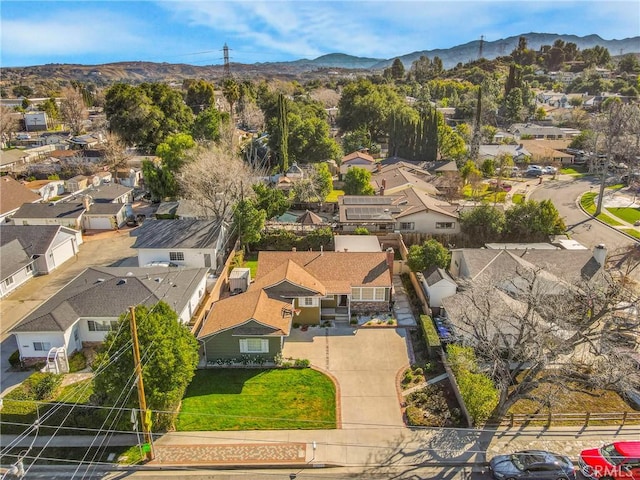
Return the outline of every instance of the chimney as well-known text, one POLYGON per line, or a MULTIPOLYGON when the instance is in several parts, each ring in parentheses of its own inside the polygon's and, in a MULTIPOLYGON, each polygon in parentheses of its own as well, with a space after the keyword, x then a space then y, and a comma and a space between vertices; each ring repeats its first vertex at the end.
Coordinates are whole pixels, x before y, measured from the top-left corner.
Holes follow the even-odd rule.
POLYGON ((84 195, 83 198, 83 205, 86 211, 89 212, 91 203, 91 197, 88 195, 84 195))
POLYGON ((383 178, 381 181, 381 186, 379 191, 379 195, 382 196, 384 196, 384 193, 386 189, 386 179, 383 178))
POLYGON ((394 260, 394 252, 393 248, 390 247, 386 249, 386 262, 389 270, 391 283, 393 283, 394 260))
POLYGON ((604 243, 603 245, 602 243, 595 247, 593 253, 593 257, 600 266, 603 267, 605 266, 607 254, 607 250, 604 243))

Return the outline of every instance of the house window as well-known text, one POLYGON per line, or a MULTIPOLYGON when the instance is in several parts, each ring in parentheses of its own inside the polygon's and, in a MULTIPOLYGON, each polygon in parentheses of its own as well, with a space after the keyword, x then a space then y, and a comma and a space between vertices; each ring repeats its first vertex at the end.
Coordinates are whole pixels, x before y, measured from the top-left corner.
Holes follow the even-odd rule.
POLYGON ((413 222, 400 222, 400 230, 414 230, 415 228, 415 223, 413 222))
POLYGON ((33 272, 33 264, 30 264, 26 266, 26 272, 29 273, 33 272))
POLYGON ((365 301, 368 300, 373 300, 374 298, 374 288, 368 287, 364 287, 366 288, 361 288, 361 300, 365 301))
POLYGON ((352 290, 351 301, 386 301, 386 288, 382 287, 353 287, 352 290))
POLYGON ((436 229, 451 229, 455 228, 455 222, 436 222, 436 229))
POLYGON ((375 288, 374 291, 374 300, 377 301, 384 301, 386 296, 385 293, 385 289, 383 288, 375 288))
POLYGON ((98 332, 113 330, 117 322, 108 320, 102 321, 88 320, 88 327, 89 331, 98 332))
POLYGON ((312 307, 317 306, 317 303, 316 298, 312 297, 305 297, 300 299, 299 304, 300 306, 307 307, 312 307))
POLYGON ((7 277, 4 282, 7 287, 13 284, 14 282, 14 280, 12 276, 8 277, 7 277))
POLYGON ((169 252, 170 261, 184 261, 184 253, 182 252, 169 252))
POLYGON ((49 351, 51 348, 51 343, 49 342, 33 342, 34 350, 37 351, 49 351))
POLYGON ((269 343, 267 339, 255 338, 250 338, 246 339, 240 339, 240 353, 269 353, 269 343))

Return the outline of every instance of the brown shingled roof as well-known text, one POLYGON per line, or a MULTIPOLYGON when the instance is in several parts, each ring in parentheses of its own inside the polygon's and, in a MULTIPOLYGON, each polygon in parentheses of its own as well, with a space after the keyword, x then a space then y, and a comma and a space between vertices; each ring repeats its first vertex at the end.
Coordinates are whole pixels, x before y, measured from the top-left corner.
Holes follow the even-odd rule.
POLYGON ((41 197, 10 176, 4 176, 0 178, 0 213, 3 214, 13 211, 26 203, 32 203, 40 201, 41 197))
POLYGON ((285 280, 309 290, 314 291, 326 296, 326 288, 322 283, 293 260, 288 259, 269 272, 258 279, 251 285, 251 289, 264 289, 278 284, 285 280))
POLYGON ((291 308, 291 303, 274 298, 270 298, 264 290, 254 290, 218 301, 214 305, 198 335, 199 339, 233 328, 238 327, 253 321, 267 328, 271 332, 262 334, 273 336, 286 336, 290 333, 291 315, 282 315, 282 308, 291 308))

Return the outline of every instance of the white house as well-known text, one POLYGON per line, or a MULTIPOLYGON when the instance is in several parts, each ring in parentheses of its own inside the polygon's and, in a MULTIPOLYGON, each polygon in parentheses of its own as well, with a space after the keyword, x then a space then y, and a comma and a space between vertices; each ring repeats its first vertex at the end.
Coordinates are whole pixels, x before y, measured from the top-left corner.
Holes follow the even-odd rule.
POLYGON ((456 294, 457 288, 457 284, 449 275, 445 270, 436 266, 432 266, 432 267, 423 272, 420 279, 425 293, 427 296, 429 302, 429 306, 433 309, 439 309, 442 305, 442 299, 456 294))
POLYGON ((86 270, 16 325, 10 332, 15 335, 21 358, 27 362, 41 360, 46 357, 51 349, 63 347, 69 355, 75 351, 101 343, 122 314, 126 313, 131 305, 143 305, 152 306, 162 300, 175 310, 181 323, 187 324, 196 312, 206 293, 207 269, 132 268, 126 267, 93 267, 86 270))
POLYGON ((177 220, 155 220, 146 222, 136 230, 136 240, 132 248, 138 249, 138 265, 143 266, 156 262, 169 262, 180 266, 192 268, 209 268, 214 270, 223 263, 224 252, 227 235, 227 229, 225 224, 215 220, 176 219, 177 220))
POLYGON ((78 248, 82 241, 81 233, 70 228, 59 226, 33 226, 11 225, 5 224, 0 227, 0 255, 3 259, 0 263, 0 297, 4 296, 14 290, 35 275, 48 274, 78 253, 78 248))
POLYGON ((45 202, 64 194, 65 190, 65 182, 62 180, 35 180, 25 184, 25 187, 38 194, 45 202))
POLYGON ((86 211, 82 203, 73 203, 39 203, 35 204, 27 203, 23 204, 12 216, 12 221, 14 225, 57 225, 69 227, 79 230, 83 227, 82 217, 86 211))

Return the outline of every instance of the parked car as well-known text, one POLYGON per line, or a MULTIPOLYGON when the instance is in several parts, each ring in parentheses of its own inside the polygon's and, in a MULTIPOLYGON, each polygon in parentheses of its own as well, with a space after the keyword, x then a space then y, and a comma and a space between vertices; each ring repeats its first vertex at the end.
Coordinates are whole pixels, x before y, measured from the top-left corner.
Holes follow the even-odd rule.
POLYGON ((584 450, 580 453, 579 462, 579 467, 582 474, 589 479, 616 480, 640 478, 640 441, 627 441, 610 443, 598 448, 584 450))
POLYGON ((16 139, 19 140, 27 140, 31 138, 30 134, 28 133, 19 133, 16 135, 16 139))
POLYGON ((527 450, 513 453, 509 455, 499 455, 491 459, 490 464, 490 468, 494 479, 503 480, 530 479, 551 480, 574 480, 576 468, 568 457, 546 451, 538 450, 527 450))
POLYGON ((557 172, 557 169, 555 167, 551 166, 547 166, 542 169, 542 173, 544 174, 553 175, 557 172))

